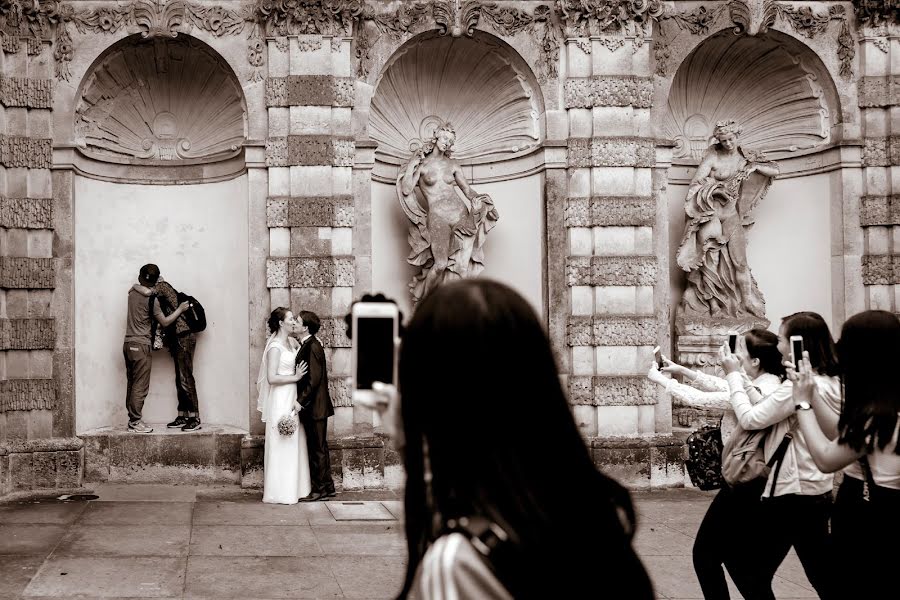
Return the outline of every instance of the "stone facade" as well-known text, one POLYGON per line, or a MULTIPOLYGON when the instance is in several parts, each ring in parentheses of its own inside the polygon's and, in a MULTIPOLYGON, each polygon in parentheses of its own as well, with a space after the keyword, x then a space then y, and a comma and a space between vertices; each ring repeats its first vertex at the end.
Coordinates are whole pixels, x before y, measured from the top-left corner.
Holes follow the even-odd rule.
MULTIPOLYGON (((845 316, 867 307, 900 311, 896 166, 900 165, 900 133, 896 129, 898 32, 895 11, 877 2, 851 2, 539 0, 518 2, 365 0, 150 2, 0 0, 3 65, 0 69, 0 447, 0 494, 77 486, 87 480, 164 479, 187 464, 201 466, 212 479, 260 485, 263 425, 256 414, 253 382, 266 334, 263 323, 271 308, 311 309, 320 315, 337 415, 332 423, 335 473, 345 490, 403 485, 399 459, 380 435, 369 412, 353 406, 349 396, 350 346, 341 323, 353 300, 372 288, 372 186, 377 161, 372 98, 392 59, 424 35, 490 44, 528 85, 516 91, 528 112, 512 154, 543 177, 545 273, 547 324, 575 417, 598 465, 638 489, 683 483, 670 400, 644 377, 655 345, 671 356, 670 241, 666 188, 674 156, 689 161, 694 143, 686 121, 669 130, 668 98, 686 91, 674 74, 696 49, 722 32, 748 39, 795 40, 806 54, 795 64, 815 64, 838 93, 806 94, 803 102, 834 102, 812 115, 807 157, 830 151, 837 194, 830 201, 842 229, 832 245, 836 328, 845 316), (108 180, 149 182, 221 180, 247 171, 250 262, 248 434, 239 438, 209 436, 179 456, 113 436, 80 440, 75 431, 73 178, 78 169, 108 180), (241 112, 221 116, 220 128, 199 128, 209 153, 196 157, 177 135, 177 115, 156 115, 152 140, 115 148, 120 157, 103 164, 104 97, 93 65, 116 64, 110 52, 149 38, 160 49, 171 38, 192 41, 171 52, 171 61, 193 51, 215 59, 207 64, 241 112), (232 132, 221 138, 209 138, 212 129, 232 132), (153 469, 130 469, 143 460, 153 469)), ((697 334, 679 342, 688 363, 710 369, 717 339, 697 334)), ((151 87, 166 85, 154 76, 151 87)))

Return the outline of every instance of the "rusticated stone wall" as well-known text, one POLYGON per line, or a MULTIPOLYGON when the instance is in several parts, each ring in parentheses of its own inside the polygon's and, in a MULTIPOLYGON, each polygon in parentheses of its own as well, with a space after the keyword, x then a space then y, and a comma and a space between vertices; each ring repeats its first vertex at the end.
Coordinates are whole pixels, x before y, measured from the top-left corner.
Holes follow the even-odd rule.
POLYGON ((58 252, 59 244, 54 238, 57 220, 50 167, 52 162, 52 127, 53 57, 48 45, 4 36, 2 68, 0 72, 0 220, 0 495, 46 488, 79 486, 82 472, 81 442, 73 436, 71 411, 66 408, 65 378, 71 376, 70 362, 60 348, 58 281, 66 279, 69 265, 58 252))
POLYGON ((860 25, 860 79, 858 85, 858 104, 860 108, 863 143, 862 163, 864 170, 859 208, 859 224, 864 230, 863 253, 861 260, 862 281, 866 289, 866 308, 887 310, 900 314, 900 197, 897 193, 898 180, 896 174, 900 165, 900 125, 896 117, 900 108, 900 64, 890 58, 900 53, 900 25, 896 21, 896 12, 891 13, 889 8, 880 9, 870 6, 870 11, 864 10, 858 14, 860 25))

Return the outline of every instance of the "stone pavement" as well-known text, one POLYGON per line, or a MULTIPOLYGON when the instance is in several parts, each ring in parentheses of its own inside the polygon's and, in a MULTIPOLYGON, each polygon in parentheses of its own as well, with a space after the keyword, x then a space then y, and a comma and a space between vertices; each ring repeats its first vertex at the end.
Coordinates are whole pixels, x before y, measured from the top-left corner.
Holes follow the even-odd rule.
MULTIPOLYGON (((404 573, 405 558, 400 497, 391 492, 343 493, 334 501, 282 506, 261 504, 259 492, 230 487, 206 487, 103 484, 92 489, 99 498, 0 503, 0 600, 27 598, 174 598, 197 599, 244 598, 390 598, 396 591, 404 573)), ((713 494, 687 489, 634 494, 640 518, 636 547, 652 576, 659 598, 702 598, 691 564, 692 538, 713 494)), ((777 598, 816 598, 793 552, 779 571, 774 587, 777 598)), ((602 597, 602 581, 598 581, 598 597, 602 597)))

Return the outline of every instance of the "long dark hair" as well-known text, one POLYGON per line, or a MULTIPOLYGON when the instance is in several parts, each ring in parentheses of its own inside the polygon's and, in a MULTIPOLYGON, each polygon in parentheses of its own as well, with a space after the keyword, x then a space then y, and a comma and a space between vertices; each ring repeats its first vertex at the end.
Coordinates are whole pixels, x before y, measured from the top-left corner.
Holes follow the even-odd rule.
POLYGON ((586 597, 596 595, 598 580, 611 597, 652 598, 652 585, 629 543, 634 517, 628 491, 596 470, 563 392, 550 343, 536 313, 521 296, 503 284, 479 278, 444 284, 420 302, 404 334, 399 359, 399 387, 406 442, 405 522, 409 555, 405 584, 399 598, 406 598, 423 555, 449 518, 476 514, 488 517, 506 529, 520 554, 513 593, 517 597, 586 597), (616 505, 622 508, 630 524, 622 523, 616 505), (587 572, 602 572, 600 577, 583 577, 587 572))
POLYGON ((839 365, 835 343, 827 324, 820 314, 813 312, 805 311, 792 314, 783 318, 782 323, 784 336, 789 339, 793 335, 803 336, 804 349, 808 352, 811 366, 819 375, 835 376, 840 374, 839 365))
POLYGON ((280 324, 285 318, 290 309, 283 307, 276 307, 270 314, 267 320, 267 326, 270 333, 276 333, 280 328, 280 324))
POLYGON ((778 376, 783 381, 786 376, 786 370, 783 364, 783 358, 781 353, 778 349, 778 336, 770 331, 763 329, 752 329, 744 334, 745 342, 749 356, 760 360, 760 368, 763 372, 778 376))
MULTIPOLYGON (((900 322, 893 313, 877 310, 868 310, 853 316, 845 322, 837 347, 842 369, 843 389, 843 404, 838 424, 839 440, 856 451, 873 452, 876 446, 882 451, 893 437, 900 409, 900 386, 896 378, 896 355, 900 346, 900 322)), ((900 454, 900 443, 896 451, 900 454)))

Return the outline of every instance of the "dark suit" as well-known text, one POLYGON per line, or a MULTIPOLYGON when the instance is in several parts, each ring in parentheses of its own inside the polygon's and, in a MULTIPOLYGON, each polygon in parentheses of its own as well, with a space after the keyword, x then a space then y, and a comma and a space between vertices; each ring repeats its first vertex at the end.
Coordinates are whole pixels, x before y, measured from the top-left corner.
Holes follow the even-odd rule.
POLYGON ((300 415, 307 437, 312 485, 312 492, 329 493, 336 491, 331 474, 330 458, 327 443, 327 419, 334 414, 333 404, 329 394, 326 358, 322 345, 315 336, 311 336, 302 344, 295 362, 306 361, 309 373, 297 382, 298 400, 302 408, 300 415))

